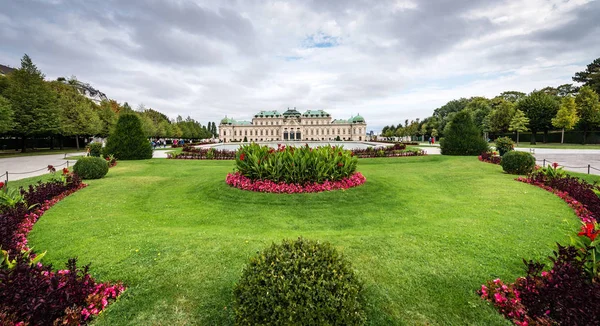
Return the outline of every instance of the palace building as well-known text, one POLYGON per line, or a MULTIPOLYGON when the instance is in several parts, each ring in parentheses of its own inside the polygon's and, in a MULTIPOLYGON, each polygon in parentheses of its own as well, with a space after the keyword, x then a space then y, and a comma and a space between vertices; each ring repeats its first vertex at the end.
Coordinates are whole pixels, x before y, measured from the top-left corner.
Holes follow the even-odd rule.
POLYGON ((303 113, 290 108, 282 114, 277 111, 261 111, 256 114, 251 121, 241 121, 226 117, 221 120, 219 127, 219 139, 224 142, 239 142, 245 140, 251 142, 274 141, 328 141, 343 140, 366 141, 366 122, 361 115, 354 116, 347 120, 341 119, 332 119, 329 113, 322 110, 308 110, 303 113))

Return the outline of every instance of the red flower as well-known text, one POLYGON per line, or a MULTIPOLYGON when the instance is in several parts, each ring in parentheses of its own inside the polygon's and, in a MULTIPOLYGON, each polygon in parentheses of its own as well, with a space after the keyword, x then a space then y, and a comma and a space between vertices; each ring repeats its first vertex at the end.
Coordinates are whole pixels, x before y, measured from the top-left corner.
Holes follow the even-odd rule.
POLYGON ((589 222, 582 226, 582 231, 577 234, 580 236, 584 236, 588 237, 591 241, 594 241, 597 236, 600 232, 600 231, 596 230, 595 231, 595 227, 594 223, 589 222))
POLYGON ((554 162, 552 165, 552 166, 555 170, 559 165, 558 163, 554 162))
POLYGON ((342 167, 344 164, 341 162, 340 161, 337 165, 339 166, 337 167, 342 167))
POLYGON ((240 160, 244 161, 245 157, 245 154, 243 153, 241 153, 240 158, 240 160))
POLYGON ((4 182, 0 182, 0 189, 4 187, 5 183, 4 182))
POLYGON ((65 175, 67 175, 69 172, 68 168, 63 168, 62 170, 62 174, 65 175))
POLYGON ((47 167, 48 171, 53 173, 54 172, 57 170, 52 166, 54 165, 48 165, 47 167))
POLYGON ((351 152, 351 157, 355 156, 354 155, 354 152, 351 152))

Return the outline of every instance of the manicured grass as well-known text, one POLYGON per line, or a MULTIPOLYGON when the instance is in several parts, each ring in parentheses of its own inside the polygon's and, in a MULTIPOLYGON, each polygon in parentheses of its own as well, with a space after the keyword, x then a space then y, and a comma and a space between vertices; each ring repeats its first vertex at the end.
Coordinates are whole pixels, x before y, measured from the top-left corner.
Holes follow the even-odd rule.
POLYGON ((229 325, 233 323, 232 290, 250 256, 274 242, 301 236, 330 242, 346 256, 365 283, 368 301, 367 312, 370 325, 509 325, 500 315, 480 299, 475 293, 485 281, 499 277, 509 282, 524 274, 522 258, 541 259, 551 254, 556 242, 567 243, 569 234, 578 228, 579 222, 570 208, 558 197, 539 188, 515 181, 513 176, 502 173, 499 166, 480 162, 474 157, 425 156, 421 157, 364 159, 359 161, 359 170, 368 178, 365 185, 347 190, 314 194, 279 195, 248 192, 228 187, 224 176, 234 168, 232 161, 175 160, 121 161, 104 179, 88 181, 89 186, 61 201, 41 218, 30 235, 30 244, 38 251, 49 251, 43 260, 61 268, 69 257, 77 256, 82 264, 91 263, 91 273, 103 281, 123 281, 130 289, 98 319, 96 325, 229 325))

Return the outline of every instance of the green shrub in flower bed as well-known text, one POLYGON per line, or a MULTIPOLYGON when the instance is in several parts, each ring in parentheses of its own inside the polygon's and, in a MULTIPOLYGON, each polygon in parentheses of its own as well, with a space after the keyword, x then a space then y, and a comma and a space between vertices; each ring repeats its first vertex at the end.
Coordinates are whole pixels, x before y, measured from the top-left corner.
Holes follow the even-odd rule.
POLYGON ((425 152, 419 149, 406 149, 406 144, 396 143, 392 146, 389 146, 381 148, 370 147, 365 149, 352 150, 356 157, 361 158, 386 157, 393 157, 416 156, 420 156, 425 155, 425 152))
POLYGON ((236 155, 235 168, 240 174, 252 180, 269 180, 277 183, 282 182, 290 184, 322 183, 326 181, 335 181, 351 177, 356 171, 357 159, 352 152, 337 146, 331 147, 327 146, 314 148, 310 148, 308 145, 300 147, 288 147, 280 145, 275 149, 253 143, 241 146, 236 155))
POLYGON ((109 167, 109 163, 105 160, 99 157, 90 157, 92 156, 80 158, 73 167, 73 171, 83 179, 99 179, 103 177, 107 174, 109 167))
POLYGON ((496 149, 498 150, 500 156, 502 156, 506 153, 510 151, 514 150, 514 142, 511 138, 507 137, 500 137, 495 140, 496 149))
POLYGON ((296 241, 285 240, 279 245, 275 244, 252 258, 244 270, 241 278, 234 288, 235 303, 234 310, 237 325, 364 325, 366 319, 364 309, 363 287, 350 265, 329 243, 321 243, 300 238, 296 241))
POLYGON ((513 151, 509 151, 503 155, 500 164, 505 172, 512 174, 516 174, 523 175, 532 172, 535 166, 535 158, 529 153, 525 152, 513 151))

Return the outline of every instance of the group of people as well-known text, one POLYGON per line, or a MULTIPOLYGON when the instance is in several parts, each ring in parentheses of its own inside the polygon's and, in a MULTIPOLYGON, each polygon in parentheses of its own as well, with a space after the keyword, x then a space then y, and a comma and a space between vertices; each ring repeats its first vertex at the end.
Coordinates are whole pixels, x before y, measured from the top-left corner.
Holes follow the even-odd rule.
POLYGON ((159 139, 157 140, 152 140, 151 144, 152 144, 153 149, 157 149, 155 148, 159 147, 159 149, 162 144, 163 148, 166 148, 166 145, 167 143, 165 139, 159 139))

